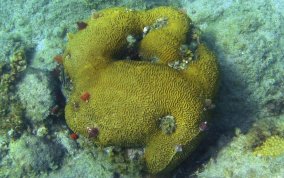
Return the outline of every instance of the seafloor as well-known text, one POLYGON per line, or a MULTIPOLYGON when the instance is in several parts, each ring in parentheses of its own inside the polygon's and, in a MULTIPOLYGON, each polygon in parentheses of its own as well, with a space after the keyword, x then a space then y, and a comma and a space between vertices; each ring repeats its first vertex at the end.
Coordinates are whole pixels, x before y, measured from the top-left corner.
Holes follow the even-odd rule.
POLYGON ((80 137, 76 140, 70 139, 70 131, 65 123, 62 109, 65 101, 63 96, 56 91, 60 90, 60 82, 57 78, 55 69, 57 65, 53 60, 54 56, 63 52, 66 41, 66 34, 75 30, 77 21, 87 18, 94 11, 108 7, 123 6, 130 8, 145 9, 162 5, 170 5, 185 10, 196 26, 202 30, 201 40, 212 48, 217 55, 221 73, 221 81, 219 93, 215 103, 216 107, 213 112, 213 121, 209 127, 207 136, 202 142, 195 153, 172 173, 171 177, 203 177, 207 178, 240 177, 284 177, 284 44, 284 0, 262 0, 256 1, 234 0, 183 0, 179 2, 172 0, 163 1, 131 0, 111 0, 107 1, 99 0, 69 0, 65 1, 55 0, 0 0, 0 73, 1 77, 0 98, 0 177, 64 177, 68 178, 77 177, 142 177, 141 166, 138 162, 127 160, 118 148, 101 149, 90 143, 85 139, 80 137), (268 154, 264 156, 256 155, 256 148, 264 144, 266 140, 277 139, 266 147, 268 154))

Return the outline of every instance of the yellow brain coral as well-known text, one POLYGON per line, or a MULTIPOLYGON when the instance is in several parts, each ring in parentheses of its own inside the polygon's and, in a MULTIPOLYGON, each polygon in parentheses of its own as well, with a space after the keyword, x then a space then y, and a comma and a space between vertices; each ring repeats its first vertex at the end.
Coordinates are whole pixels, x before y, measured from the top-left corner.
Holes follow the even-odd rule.
POLYGON ((124 8, 113 8, 100 11, 93 15, 87 22, 87 27, 69 36, 69 41, 64 56, 64 68, 74 84, 65 109, 67 123, 72 130, 88 137, 101 146, 145 147, 145 158, 147 170, 154 174, 171 170, 181 162, 191 152, 195 149, 202 134, 201 124, 206 120, 205 115, 207 105, 205 101, 213 98, 216 91, 218 80, 218 71, 215 55, 204 45, 200 43, 195 51, 187 48, 180 49, 187 41, 190 19, 184 14, 172 8, 166 7, 162 7, 146 11, 136 11, 124 8), (192 53, 194 57, 189 57, 192 53))
POLYGON ((265 140, 265 141, 262 145, 258 147, 254 150, 254 154, 261 156, 278 156, 282 154, 284 154, 284 138, 282 138, 278 136, 272 136, 265 140))

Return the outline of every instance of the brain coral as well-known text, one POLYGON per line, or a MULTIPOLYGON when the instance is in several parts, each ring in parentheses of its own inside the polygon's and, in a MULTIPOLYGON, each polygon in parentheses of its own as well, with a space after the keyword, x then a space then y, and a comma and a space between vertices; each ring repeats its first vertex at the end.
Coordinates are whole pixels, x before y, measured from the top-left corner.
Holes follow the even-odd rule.
POLYGON ((279 136, 275 135, 270 137, 266 140, 264 142, 261 146, 256 147, 255 151, 254 149, 254 153, 255 155, 264 156, 278 156, 284 153, 284 138, 283 138, 279 136))
POLYGON ((72 130, 91 139, 100 146, 145 147, 145 159, 147 170, 154 174, 169 171, 176 167, 191 152, 195 149, 202 135, 200 124, 206 120, 205 100, 212 99, 216 91, 218 80, 218 70, 215 56, 204 44, 198 44, 196 50, 187 49, 187 53, 193 53, 194 58, 188 58, 181 51, 181 46, 190 41, 188 37, 190 30, 190 20, 184 13, 169 7, 161 7, 146 11, 139 11, 123 8, 111 8, 97 12, 86 22, 87 26, 74 34, 70 34, 68 43, 65 51, 63 64, 66 72, 72 81, 73 87, 65 109, 67 123, 72 130))

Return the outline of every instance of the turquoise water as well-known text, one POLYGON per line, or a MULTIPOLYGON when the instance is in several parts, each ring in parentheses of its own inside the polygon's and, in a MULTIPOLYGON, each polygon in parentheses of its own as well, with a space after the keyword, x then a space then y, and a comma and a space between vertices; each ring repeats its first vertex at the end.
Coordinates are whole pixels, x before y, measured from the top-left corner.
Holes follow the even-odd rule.
POLYGON ((239 177, 284 177, 284 150, 283 146, 284 132, 284 79, 284 54, 283 49, 284 19, 283 0, 273 1, 269 0, 253 1, 235 0, 227 1, 223 0, 213 1, 204 0, 158 1, 114 1, 72 0, 65 1, 53 0, 33 0, 29 1, 19 0, 8 1, 0 0, 0 97, 0 177, 107 177, 145 177, 149 176, 139 159, 143 154, 143 149, 124 149, 116 147, 99 148, 80 134, 78 140, 67 126, 64 116, 64 108, 68 93, 64 88, 68 84, 54 59, 56 55, 63 53, 67 40, 68 33, 77 31, 76 22, 81 21, 100 10, 109 7, 123 6, 129 9, 148 9, 164 5, 173 6, 190 17, 194 26, 201 31, 200 40, 210 47, 217 55, 220 71, 220 88, 214 103, 215 107, 212 111, 211 121, 208 125, 207 134, 198 147, 187 159, 170 173, 159 177, 204 177, 208 178, 239 177), (263 148, 265 141, 276 137, 283 140, 267 147, 268 155, 258 153, 254 150, 263 148))

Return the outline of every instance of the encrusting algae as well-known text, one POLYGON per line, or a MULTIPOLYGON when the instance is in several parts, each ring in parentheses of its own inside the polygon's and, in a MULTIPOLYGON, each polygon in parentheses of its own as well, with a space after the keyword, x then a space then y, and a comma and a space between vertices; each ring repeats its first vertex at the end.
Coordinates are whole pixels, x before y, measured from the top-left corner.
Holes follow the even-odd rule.
POLYGON ((169 7, 160 7, 146 11, 140 11, 124 8, 111 8, 97 12, 87 21, 84 29, 80 29, 76 34, 69 34, 69 41, 63 57, 63 64, 66 72, 70 78, 73 85, 73 89, 69 97, 65 110, 67 124, 73 131, 91 139, 100 146, 113 146, 146 148, 144 154, 147 170, 154 174, 171 171, 194 150, 203 134, 199 127, 201 123, 206 120, 204 112, 208 112, 204 108, 206 99, 213 99, 218 85, 218 69, 215 55, 203 44, 199 44, 194 52, 195 60, 186 60, 188 64, 178 69, 171 67, 170 62, 177 60, 182 61, 184 56, 180 50, 181 46, 188 42, 187 38, 190 31, 190 20, 186 14, 169 7), (170 118, 168 123, 161 123, 161 118, 170 118), (177 152, 177 146, 182 150, 177 152), (133 42, 129 46, 129 41, 133 42))
POLYGON ((13 137, 17 137, 19 133, 23 130, 24 126, 23 122, 24 114, 24 110, 23 106, 19 102, 18 97, 14 94, 14 90, 17 80, 20 76, 20 75, 26 68, 27 63, 24 49, 19 49, 14 52, 10 59, 10 63, 4 63, 0 64, 0 120, 1 124, 0 125, 0 134, 6 134, 9 130, 9 135, 13 137))

